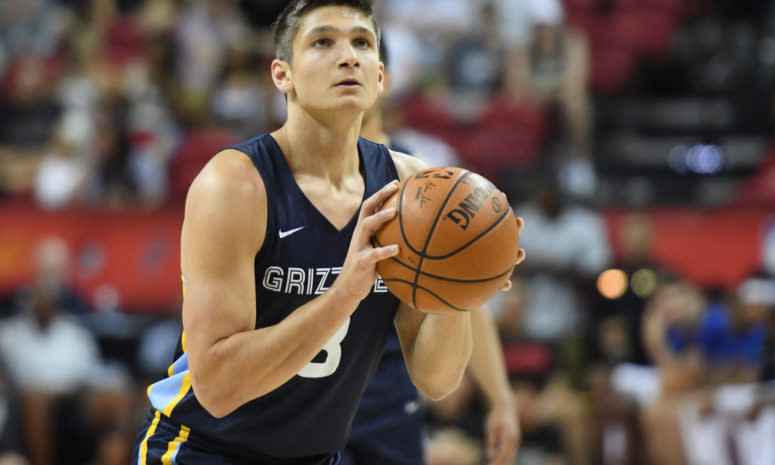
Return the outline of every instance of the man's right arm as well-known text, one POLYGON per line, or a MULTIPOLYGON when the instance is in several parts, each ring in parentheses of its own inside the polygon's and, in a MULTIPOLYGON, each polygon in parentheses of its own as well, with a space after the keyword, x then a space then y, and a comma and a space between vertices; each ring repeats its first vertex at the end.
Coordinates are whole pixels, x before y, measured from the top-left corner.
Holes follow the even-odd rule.
MULTIPOLYGON (((302 306, 276 325, 256 329, 256 305, 254 259, 264 240, 267 220, 267 199, 263 182, 249 159, 238 151, 227 150, 214 157, 193 182, 187 197, 181 241, 181 267, 186 280, 186 294, 183 305, 183 320, 192 386, 199 402, 213 416, 222 417, 249 401, 278 388, 305 367, 352 314, 362 297, 359 287, 370 287, 362 269, 358 267, 364 261, 350 260, 350 267, 346 264, 336 283, 325 293, 302 306)), ((366 225, 377 226, 385 215, 372 215, 366 225)))

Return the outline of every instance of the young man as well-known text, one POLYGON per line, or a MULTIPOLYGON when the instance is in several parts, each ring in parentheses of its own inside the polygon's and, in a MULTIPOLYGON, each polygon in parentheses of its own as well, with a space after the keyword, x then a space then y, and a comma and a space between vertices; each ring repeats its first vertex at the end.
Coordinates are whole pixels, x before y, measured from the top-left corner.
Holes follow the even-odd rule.
MULTIPOLYGON (((347 446, 342 453, 342 465, 419 465, 424 463, 422 439, 423 420, 416 389, 412 384, 401 354, 401 348, 397 333, 391 332, 388 336, 383 355, 375 373, 361 399, 361 403, 353 422, 347 446)), ((473 350, 470 366, 473 374, 483 389, 488 400, 489 410, 486 426, 486 446, 491 465, 506 465, 512 463, 519 440, 519 429, 516 410, 505 370, 505 366, 494 322, 482 307, 471 311, 473 350)), ((408 154, 408 149, 395 145, 384 129, 380 97, 376 104, 364 114, 360 136, 408 154)), ((385 69, 384 74, 385 85, 389 84, 389 58, 385 44, 381 40, 378 53, 385 69)))
POLYGON ((400 304, 377 279, 375 262, 397 254, 397 245, 374 248, 369 238, 395 211, 388 209, 376 213, 378 206, 397 189, 395 180, 424 168, 417 160, 359 138, 362 115, 382 91, 383 74, 377 51, 380 33, 367 0, 293 0, 278 18, 275 29, 276 58, 270 68, 275 85, 287 95, 288 117, 285 126, 218 153, 201 172, 189 190, 181 239, 181 261, 184 285, 183 330, 178 356, 165 378, 149 387, 152 412, 138 439, 137 464, 226 465, 335 465, 361 394, 380 357, 384 342, 394 320, 413 383, 431 398, 440 398, 457 388, 471 353, 470 314, 426 314, 400 304))

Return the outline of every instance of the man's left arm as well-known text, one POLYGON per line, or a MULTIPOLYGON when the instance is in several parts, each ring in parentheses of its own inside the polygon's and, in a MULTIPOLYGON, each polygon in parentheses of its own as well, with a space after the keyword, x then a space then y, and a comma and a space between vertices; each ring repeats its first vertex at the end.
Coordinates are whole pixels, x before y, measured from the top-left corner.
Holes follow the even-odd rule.
MULTIPOLYGON (((402 303, 397 311, 395 323, 408 371, 414 385, 430 399, 439 400, 452 392, 459 386, 469 361, 472 349, 471 330, 471 321, 469 312, 439 313, 424 313, 402 303)), ((400 179, 403 180, 428 167, 421 159, 391 150, 391 155, 400 179)))
POLYGON ((469 312, 444 313, 425 313, 412 308, 405 304, 401 304, 396 315, 395 324, 410 377, 414 385, 430 399, 439 400, 454 391, 459 386, 471 356, 472 349, 471 320, 469 312))
POLYGON ((520 440, 520 430, 517 417, 517 410, 507 377, 503 354, 495 324, 485 308, 481 307, 471 311, 471 319, 473 342, 473 349, 470 365, 471 371, 477 383, 487 397, 489 409, 485 427, 487 456, 490 465, 506 465, 512 463, 520 440))

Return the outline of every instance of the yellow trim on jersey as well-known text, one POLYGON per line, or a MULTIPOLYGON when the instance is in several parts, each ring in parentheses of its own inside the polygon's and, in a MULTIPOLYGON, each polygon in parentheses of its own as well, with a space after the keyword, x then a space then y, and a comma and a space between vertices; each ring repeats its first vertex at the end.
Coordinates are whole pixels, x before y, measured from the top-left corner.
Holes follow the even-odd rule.
POLYGON ((140 460, 139 465, 146 465, 147 461, 148 441, 154 434, 160 419, 160 412, 156 410, 153 421, 149 427, 145 437, 141 444, 139 452, 139 456, 140 460))
POLYGON ((191 386, 190 376, 190 372, 186 371, 182 380, 180 389, 178 393, 174 399, 165 407, 162 413, 169 417, 171 413, 174 408, 187 393, 191 386))
POLYGON ((187 347, 186 336, 185 331, 182 331, 181 338, 181 344, 183 352, 187 352, 187 347))
POLYGON ((161 458, 162 465, 173 465, 172 458, 179 446, 187 440, 191 429, 185 426, 181 426, 180 432, 176 438, 169 442, 167 451, 161 458))

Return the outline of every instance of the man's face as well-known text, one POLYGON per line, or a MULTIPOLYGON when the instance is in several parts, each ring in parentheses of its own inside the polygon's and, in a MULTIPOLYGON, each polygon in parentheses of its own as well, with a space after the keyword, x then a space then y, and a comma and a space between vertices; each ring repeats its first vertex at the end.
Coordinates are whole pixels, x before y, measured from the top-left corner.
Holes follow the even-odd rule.
POLYGON ((357 10, 342 6, 327 6, 312 11, 303 17, 301 26, 293 40, 293 55, 290 71, 290 78, 293 88, 289 94, 289 99, 294 98, 303 107, 315 110, 330 110, 351 108, 363 111, 371 107, 383 90, 382 65, 379 60, 376 37, 371 21, 357 10))

